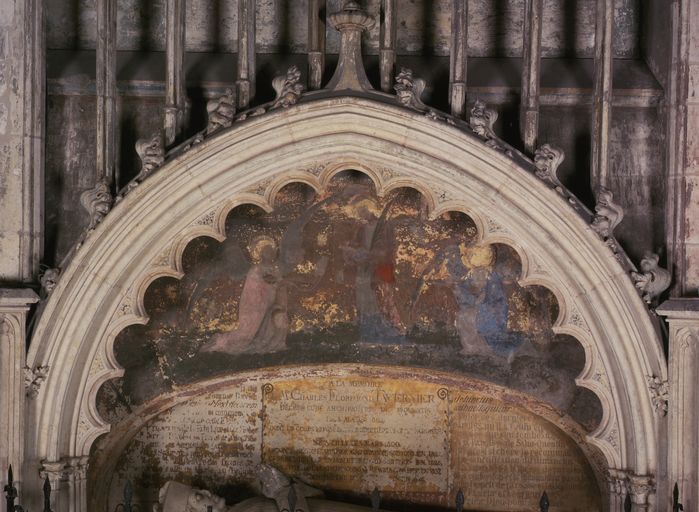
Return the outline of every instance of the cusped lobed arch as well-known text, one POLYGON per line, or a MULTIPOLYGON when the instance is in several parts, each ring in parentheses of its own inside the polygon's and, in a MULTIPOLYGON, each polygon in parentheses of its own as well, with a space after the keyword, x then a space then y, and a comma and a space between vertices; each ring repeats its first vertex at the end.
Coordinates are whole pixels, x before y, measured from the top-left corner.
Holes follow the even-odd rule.
POLYGON ((52 369, 39 395, 28 407, 27 460, 36 462, 88 455, 95 439, 110 429, 96 412, 96 394, 103 382, 122 375, 111 347, 117 334, 128 325, 148 322, 142 301, 150 282, 162 276, 182 277, 181 257, 188 242, 199 235, 224 239, 227 212, 240 204, 254 204, 271 211, 276 193, 289 182, 301 182, 321 191, 336 173, 349 169, 362 171, 374 181, 379 195, 406 185, 420 191, 429 202, 432 218, 452 209, 468 214, 476 223, 483 243, 504 243, 516 249, 522 261, 521 285, 545 285, 557 298, 561 312, 553 330, 577 337, 586 351, 586 366, 576 382, 596 393, 603 406, 603 420, 587 440, 602 451, 610 468, 626 469, 640 475, 653 474, 657 466, 657 428, 647 375, 665 377, 666 367, 660 341, 646 309, 617 258, 590 228, 586 212, 571 208, 568 199, 533 175, 533 163, 516 153, 508 155, 457 126, 422 114, 368 98, 338 97, 313 100, 250 119, 177 155, 120 201, 76 253, 51 296, 35 330, 27 365, 49 365, 52 369))

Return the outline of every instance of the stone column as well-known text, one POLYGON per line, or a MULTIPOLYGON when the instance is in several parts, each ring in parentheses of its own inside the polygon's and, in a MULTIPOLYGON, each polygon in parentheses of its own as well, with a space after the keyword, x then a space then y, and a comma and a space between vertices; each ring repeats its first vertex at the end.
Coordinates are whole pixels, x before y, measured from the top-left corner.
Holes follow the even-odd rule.
POLYGON ((256 37, 256 3, 252 0, 238 0, 238 58, 237 79, 238 107, 244 109, 248 107, 255 94, 256 60, 256 49, 255 45, 256 37))
POLYGON ((0 167, 2 176, 0 193, 0 282, 25 283, 37 280, 43 249, 43 222, 45 99, 45 63, 44 0, 3 0, 0 4, 0 68, 4 70, 0 75, 0 167))
POLYGON ((450 46, 450 105, 452 115, 462 118, 465 110, 467 91, 468 15, 468 4, 467 0, 453 0, 452 5, 452 36, 450 46))
POLYGON ((680 494, 680 501, 684 506, 684 510, 697 510, 699 506, 699 298, 692 299, 672 299, 662 304, 656 311, 665 317, 669 325, 669 366, 668 373, 669 393, 668 416, 668 477, 670 490, 677 481, 680 494))
POLYGON ((628 492, 628 475, 626 471, 615 469, 608 469, 607 480, 609 496, 609 508, 610 512, 622 512, 625 497, 628 492))
POLYGON ((325 16, 325 0, 309 0, 308 21, 308 58, 309 80, 308 78, 309 89, 314 90, 320 89, 322 85, 322 78, 325 62, 325 23, 321 19, 321 15, 325 16))
POLYGON ((674 275, 673 296, 697 296, 699 288, 699 4, 694 0, 676 0, 667 3, 672 12, 672 47, 670 71, 666 95, 667 111, 667 162, 666 227, 668 254, 668 263, 674 275))
POLYGON ((595 43, 593 110, 591 151, 591 180, 592 190, 596 191, 600 186, 607 186, 609 169, 609 137, 611 122, 612 106, 613 38, 614 4, 613 0, 596 0, 596 20, 595 43))
POLYGON ((166 100, 164 121, 165 145, 169 147, 180 140, 185 124, 185 115, 187 103, 185 85, 184 55, 185 51, 185 0, 168 0, 166 6, 166 100))
POLYGON ((87 512, 87 479, 88 457, 63 457, 58 461, 43 461, 39 472, 42 482, 47 476, 52 488, 51 503, 53 510, 69 512, 87 512))
POLYGON ((30 289, 0 289, 0 474, 6 476, 9 464, 13 466, 15 478, 21 486, 22 481, 21 474, 24 451, 25 356, 26 352, 26 315, 32 303, 38 302, 38 296, 30 289))
POLYGON ((96 64, 97 118, 96 134, 97 138, 96 149, 96 169, 98 182, 105 181, 110 187, 116 185, 117 190, 120 185, 116 162, 117 158, 117 137, 116 133, 117 121, 116 54, 117 4, 116 0, 97 0, 97 37, 96 64))
POLYGON ((395 73, 396 46, 397 30, 397 6, 395 0, 383 0, 383 7, 384 17, 380 27, 380 73, 381 89, 383 92, 392 93, 395 73))
POLYGON ((526 0, 525 5, 523 55, 523 65, 521 83, 520 130, 521 136, 525 149, 529 154, 533 154, 537 147, 539 120, 539 106, 542 24, 543 0, 526 0))
POLYGON ((65 463, 61 461, 43 461, 39 473, 42 483, 47 477, 51 486, 51 497, 50 501, 52 510, 56 510, 56 511, 65 509, 66 503, 62 500, 60 500, 61 495, 64 491, 62 483, 64 479, 65 469, 65 463))

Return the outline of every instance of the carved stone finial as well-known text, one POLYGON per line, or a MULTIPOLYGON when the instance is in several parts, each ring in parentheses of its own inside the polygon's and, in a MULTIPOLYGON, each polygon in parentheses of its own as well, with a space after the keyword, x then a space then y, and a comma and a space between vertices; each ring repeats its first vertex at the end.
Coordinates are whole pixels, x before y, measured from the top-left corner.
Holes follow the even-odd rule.
POLYGON ((107 182, 104 178, 98 182, 94 188, 83 192, 80 197, 81 204, 87 211, 90 217, 90 221, 87 232, 91 232, 100 223, 110 210, 114 202, 107 182))
POLYGON ((624 216, 623 208, 618 204, 613 201, 613 193, 605 187, 600 187, 597 194, 597 203, 595 207, 596 214, 592 222, 591 226, 594 231, 605 240, 613 237, 613 232, 616 227, 622 220, 624 216))
POLYGON ((669 271, 658 266, 659 258, 658 254, 649 252, 645 254, 639 265, 641 272, 631 272, 631 275, 637 289, 642 292, 643 299, 646 303, 650 304, 671 285, 671 275, 669 271))
POLYGON ((489 140, 497 138, 493 128, 498 116, 496 111, 487 107, 487 106, 482 100, 476 100, 470 114, 470 122, 471 127, 475 133, 489 140))
POLYGON ((286 74, 278 76, 273 79, 272 85, 276 93, 276 97, 270 109, 282 108, 286 108, 296 103, 304 90, 304 86, 300 83, 301 73, 299 69, 293 64, 288 70, 286 74))
POLYGON ((43 298, 47 298, 56 286, 60 275, 60 268, 46 268, 42 273, 39 279, 41 286, 43 298))
POLYGON ((669 390, 668 381, 656 376, 647 376, 647 380, 650 391, 652 403, 656 412, 664 416, 668 413, 669 390))
POLYGON ((536 169, 535 173, 538 178, 556 188, 562 189, 562 185, 557 176, 557 171, 559 167, 564 160, 565 156, 563 151, 557 147, 549 144, 545 144, 535 151, 534 158, 536 169))
POLYGON ((38 394, 41 385, 46 379, 48 375, 49 367, 48 365, 39 365, 33 369, 27 366, 24 367, 25 392, 27 397, 31 398, 35 398, 38 394))
POLYGON ((375 23, 375 19, 367 13, 363 11, 356 1, 346 1, 342 11, 329 16, 330 24, 341 33, 340 52, 338 63, 335 72, 326 89, 333 91, 345 90, 368 91, 373 89, 366 75, 361 54, 361 33, 372 28, 375 23))
POLYGON ((232 125, 236 112, 236 100, 232 89, 228 88, 222 96, 216 99, 208 100, 207 105, 208 120, 206 133, 210 134, 220 129, 228 127, 232 125))
POLYGON ((423 112, 427 111, 428 107, 421 101, 421 96, 426 87, 426 83, 423 79, 413 78, 412 70, 407 68, 401 68, 400 72, 395 78, 396 82, 394 86, 398 99, 404 106, 423 112))

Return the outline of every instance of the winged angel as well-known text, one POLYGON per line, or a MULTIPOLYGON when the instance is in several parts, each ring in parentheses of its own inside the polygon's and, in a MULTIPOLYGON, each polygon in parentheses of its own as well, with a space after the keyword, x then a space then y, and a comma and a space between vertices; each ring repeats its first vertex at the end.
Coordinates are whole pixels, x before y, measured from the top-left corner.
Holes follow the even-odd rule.
MULTIPOLYGON (((328 258, 321 256, 316 264, 314 273, 299 280, 295 275, 295 269, 304 260, 305 254, 302 244, 304 227, 313 214, 324 202, 319 202, 288 226, 279 244, 271 237, 264 235, 253 238, 248 246, 248 252, 252 263, 245 273, 244 283, 239 302, 238 325, 232 330, 215 334, 210 341, 201 347, 200 352, 218 352, 232 354, 257 353, 269 353, 285 349, 289 325, 287 306, 287 293, 290 286, 297 286, 310 289, 318 283, 325 272, 328 258)), ((238 254, 228 254, 227 259, 238 262, 249 262, 236 244, 231 244, 231 250, 238 254)))

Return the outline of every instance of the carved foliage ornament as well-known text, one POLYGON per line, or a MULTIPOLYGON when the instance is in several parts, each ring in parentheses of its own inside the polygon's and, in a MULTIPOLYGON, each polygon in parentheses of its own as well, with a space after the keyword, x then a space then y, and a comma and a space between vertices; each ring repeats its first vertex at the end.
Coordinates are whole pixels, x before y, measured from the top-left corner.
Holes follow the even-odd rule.
POLYGON ((655 376, 647 376, 647 380, 651 394, 651 398, 655 411, 663 416, 667 414, 668 410, 669 392, 669 388, 668 381, 655 376))
POLYGON ((94 230, 107 214, 111 210, 114 200, 111 194, 109 186, 105 178, 101 179, 94 188, 86 191, 81 194, 80 199, 82 205, 88 212, 90 219, 88 229, 88 233, 94 230))
POLYGON ((474 132, 487 140, 496 139, 497 137, 493 129, 494 125, 498 118, 498 114, 495 110, 488 108, 484 102, 480 100, 476 100, 470 114, 470 125, 474 132))
POLYGON ((141 161, 141 169, 138 175, 128 184, 124 188, 117 199, 120 200, 135 188, 155 170, 163 164, 165 160, 165 150, 163 137, 161 133, 157 133, 150 138, 138 140, 135 145, 136 151, 141 161))
POLYGON ((596 233, 605 240, 609 238, 613 237, 613 231, 623 219, 624 215, 624 211, 622 207, 613 201, 613 193, 608 189, 604 187, 600 187, 597 193, 597 202, 595 208, 595 214, 591 226, 596 233))
POLYGON ((645 254, 644 258, 640 261, 640 268, 641 272, 631 272, 631 276, 637 289, 642 293, 643 300, 648 304, 652 303, 671 285, 671 275, 669 271, 658 266, 659 254, 649 252, 645 254))
POLYGON ((498 114, 495 110, 488 108, 486 104, 480 100, 476 100, 470 114, 469 123, 474 133, 485 139, 485 144, 494 149, 502 152, 511 157, 513 156, 512 151, 506 147, 494 132, 494 125, 498 118, 498 114))
POLYGON ((208 100, 207 105, 208 121, 206 133, 210 134, 220 129, 228 127, 232 125, 236 112, 234 91, 228 88, 222 96, 216 99, 208 100))
POLYGON ((47 365, 39 365, 32 369, 26 365, 24 368, 24 379, 26 396, 30 398, 34 398, 37 396, 42 383, 46 380, 50 367, 47 365))
POLYGON ((535 173, 537 177, 554 188, 562 190, 562 185, 557 176, 557 172, 559 167, 564 160, 565 156, 563 151, 559 148, 549 144, 545 144, 535 151, 534 157, 534 161, 536 168, 535 173))
POLYGON ((300 83, 301 73, 297 67, 294 65, 290 67, 285 75, 278 76, 273 79, 272 85, 276 93, 276 97, 270 109, 271 110, 279 108, 286 108, 297 103, 305 87, 300 83))
POLYGON ((399 102, 405 106, 423 112, 427 111, 428 107, 421 101, 421 96, 425 89, 427 83, 422 79, 413 78, 412 70, 402 67, 400 72, 395 78, 396 82, 394 86, 399 102))

